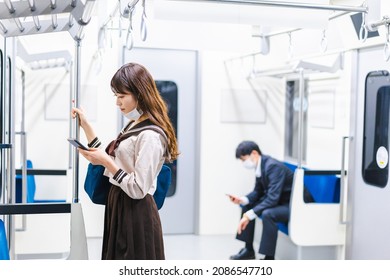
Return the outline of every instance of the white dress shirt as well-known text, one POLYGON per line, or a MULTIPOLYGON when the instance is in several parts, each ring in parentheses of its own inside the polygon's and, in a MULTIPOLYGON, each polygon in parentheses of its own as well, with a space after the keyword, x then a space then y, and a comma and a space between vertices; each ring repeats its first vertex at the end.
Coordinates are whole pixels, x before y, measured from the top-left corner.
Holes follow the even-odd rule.
MULTIPOLYGON (((255 175, 256 173, 256 178, 260 178, 262 174, 261 173, 261 156, 259 156, 258 162, 256 168, 255 175)), ((257 218, 258 217, 252 209, 251 209, 243 213, 251 220, 253 220, 257 218)), ((242 201, 241 205, 244 206, 248 204, 249 204, 249 200, 247 196, 244 196, 240 198, 243 202, 242 201)))

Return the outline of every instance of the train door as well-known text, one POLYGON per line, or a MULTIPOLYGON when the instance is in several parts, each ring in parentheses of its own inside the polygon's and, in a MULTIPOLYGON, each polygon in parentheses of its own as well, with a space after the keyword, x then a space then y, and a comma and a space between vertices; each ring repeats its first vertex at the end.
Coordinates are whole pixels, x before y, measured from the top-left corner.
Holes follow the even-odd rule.
POLYGON ((346 259, 390 259, 390 183, 388 179, 389 139, 390 84, 390 78, 389 74, 390 68, 389 64, 384 61, 383 54, 383 48, 367 48, 359 51, 356 55, 356 91, 353 95, 355 100, 351 112, 351 133, 350 152, 348 176, 349 180, 348 186, 348 213, 346 255, 346 259))
POLYGON ((157 86, 160 92, 167 103, 171 119, 176 130, 179 145, 179 149, 181 153, 177 161, 171 165, 172 173, 172 184, 164 205, 160 212, 163 230, 164 234, 190 234, 195 232, 195 208, 196 186, 197 178, 196 176, 198 157, 197 149, 198 137, 196 130, 197 90, 197 52, 193 51, 162 49, 136 48, 129 51, 124 47, 123 63, 130 62, 136 62, 145 66, 151 73, 156 81, 157 86))

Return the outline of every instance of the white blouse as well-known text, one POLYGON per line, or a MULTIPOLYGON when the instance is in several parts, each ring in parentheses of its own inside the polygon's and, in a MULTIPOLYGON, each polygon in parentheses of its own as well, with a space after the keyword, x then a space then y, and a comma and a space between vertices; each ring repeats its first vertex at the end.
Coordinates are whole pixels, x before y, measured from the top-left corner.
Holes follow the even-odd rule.
POLYGON ((114 161, 120 169, 116 174, 112 174, 106 168, 104 175, 110 178, 110 182, 114 185, 119 187, 130 197, 134 199, 142 199, 148 194, 153 195, 156 189, 157 181, 157 176, 160 171, 165 160, 167 145, 166 141, 161 134, 152 130, 144 130, 136 136, 131 136, 121 142, 115 151, 115 157, 112 157, 114 161))

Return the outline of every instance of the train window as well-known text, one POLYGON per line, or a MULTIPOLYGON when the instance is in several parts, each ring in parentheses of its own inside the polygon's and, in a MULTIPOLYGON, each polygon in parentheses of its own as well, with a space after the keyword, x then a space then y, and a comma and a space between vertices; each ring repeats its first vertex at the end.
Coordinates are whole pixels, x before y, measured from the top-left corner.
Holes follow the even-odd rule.
MULTIPOLYGON (((156 86, 162 97, 167 105, 168 111, 168 115, 171 121, 177 136, 178 135, 177 126, 178 100, 178 88, 175 82, 171 81, 166 81, 156 80, 156 86)), ((176 160, 171 163, 166 164, 171 168, 172 176, 172 180, 170 188, 168 190, 167 196, 173 196, 176 191, 177 165, 176 160)))
POLYGON ((364 129, 363 138, 363 158, 362 175, 365 182, 371 185, 379 187, 386 187, 388 180, 389 138, 389 121, 390 99, 390 81, 389 72, 385 71, 373 71, 368 74, 366 78, 365 93, 364 129))
MULTIPOLYGON (((286 82, 286 108, 285 131, 285 158, 289 160, 298 161, 298 133, 299 111, 299 80, 292 80, 286 82)), ((302 161, 306 161, 307 125, 307 102, 304 102, 303 138, 303 150, 302 161)), ((307 92, 305 89, 305 100, 307 100, 307 92)))

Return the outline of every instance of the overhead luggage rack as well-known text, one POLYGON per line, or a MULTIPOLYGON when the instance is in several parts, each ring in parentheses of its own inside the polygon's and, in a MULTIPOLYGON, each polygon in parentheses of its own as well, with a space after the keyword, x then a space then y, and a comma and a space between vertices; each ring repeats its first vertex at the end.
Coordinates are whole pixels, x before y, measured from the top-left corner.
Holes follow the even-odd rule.
POLYGON ((73 61, 71 53, 67 50, 56 51, 37 53, 32 54, 28 53, 23 43, 19 41, 17 45, 17 51, 18 55, 28 67, 32 70, 36 70, 52 68, 64 67, 69 72, 73 61))
POLYGON ((83 27, 89 23, 91 16, 94 4, 96 0, 66 0, 36 0, 18 1, 4 0, 4 2, 0 2, 0 34, 5 37, 12 37, 36 34, 42 34, 46 33, 68 31, 75 40, 80 40, 82 36, 83 27))

